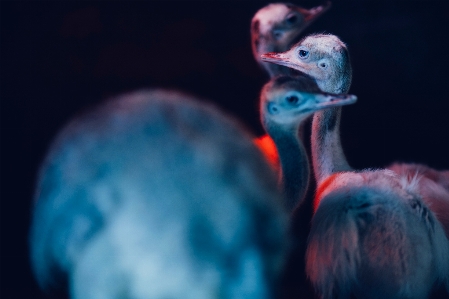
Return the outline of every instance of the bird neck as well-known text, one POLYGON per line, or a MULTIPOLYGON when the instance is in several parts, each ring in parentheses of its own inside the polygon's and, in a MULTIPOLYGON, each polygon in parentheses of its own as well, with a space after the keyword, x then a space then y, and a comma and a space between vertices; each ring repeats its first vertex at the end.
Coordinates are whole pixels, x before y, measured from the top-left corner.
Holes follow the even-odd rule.
POLYGON ((312 126, 312 137, 311 141, 312 149, 312 162, 316 180, 319 185, 322 181, 327 177, 337 172, 348 171, 352 169, 348 164, 341 145, 340 132, 341 106, 336 108, 331 108, 316 112, 313 119, 312 126))
POLYGON ((269 135, 273 139, 279 154, 281 169, 280 184, 281 182, 286 201, 287 199, 286 206, 291 211, 304 197, 308 187, 310 170, 309 169, 309 163, 306 151, 299 137, 299 128, 291 129, 280 128, 272 126, 267 130, 269 135))
MULTIPOLYGON (((316 82, 320 90, 331 93, 338 94, 347 93, 348 89, 348 80, 345 78, 326 79, 328 78, 321 80, 316 80, 316 82)), ((350 80, 349 83, 350 85, 350 80)))

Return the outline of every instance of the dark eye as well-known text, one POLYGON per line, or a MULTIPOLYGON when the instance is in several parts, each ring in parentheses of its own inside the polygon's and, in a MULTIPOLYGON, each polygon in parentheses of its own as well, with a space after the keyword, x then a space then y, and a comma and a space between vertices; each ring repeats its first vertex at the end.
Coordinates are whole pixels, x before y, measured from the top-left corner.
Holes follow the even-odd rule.
POLYGON ((273 115, 278 113, 279 111, 279 110, 276 104, 275 104, 271 102, 267 104, 267 109, 269 113, 273 115))
POLYGON ((279 30, 274 30, 273 32, 275 39, 278 39, 282 37, 282 32, 279 30))
POLYGON ((299 50, 299 51, 298 53, 300 58, 307 58, 309 55, 309 51, 303 50, 299 50))
POLYGON ((287 24, 293 25, 291 24, 297 23, 295 22, 299 19, 298 18, 296 15, 293 15, 289 16, 286 20, 287 24))
POLYGON ((290 96, 286 97, 286 100, 289 104, 296 105, 299 101, 298 97, 293 95, 294 96, 290 96))

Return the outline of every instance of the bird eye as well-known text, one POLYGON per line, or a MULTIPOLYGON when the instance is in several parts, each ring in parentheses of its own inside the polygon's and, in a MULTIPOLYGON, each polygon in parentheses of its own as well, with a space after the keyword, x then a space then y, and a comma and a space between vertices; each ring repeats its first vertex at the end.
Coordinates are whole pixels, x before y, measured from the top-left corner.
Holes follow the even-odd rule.
POLYGON ((282 31, 278 30, 274 30, 273 33, 273 34, 275 38, 276 39, 280 39, 282 36, 282 31))
POLYGON ((309 51, 303 50, 299 50, 299 51, 298 53, 300 58, 304 59, 308 57, 309 55, 309 51))
POLYGON ((274 115, 278 113, 279 111, 279 110, 276 104, 275 104, 271 102, 267 104, 267 109, 270 114, 274 115))
POLYGON ((298 104, 299 100, 299 98, 298 97, 293 95, 294 96, 290 96, 286 97, 286 100, 289 104, 294 105, 298 104))
POLYGON ((289 16, 286 20, 287 24, 291 25, 295 24, 298 19, 299 18, 295 15, 293 15, 289 16))

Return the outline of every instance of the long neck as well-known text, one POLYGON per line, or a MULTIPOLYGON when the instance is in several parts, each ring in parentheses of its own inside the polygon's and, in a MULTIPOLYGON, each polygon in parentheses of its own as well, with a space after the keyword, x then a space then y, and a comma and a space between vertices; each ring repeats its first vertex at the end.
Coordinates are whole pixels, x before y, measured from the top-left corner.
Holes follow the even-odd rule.
MULTIPOLYGON (((314 115, 312 123, 312 134, 311 138, 312 154, 312 162, 317 184, 319 184, 327 177, 337 172, 352 170, 347 161, 342 148, 340 134, 341 107, 317 111, 314 115)), ((348 62, 342 67, 344 71, 339 76, 335 76, 329 80, 316 80, 317 84, 322 91, 337 94, 344 94, 348 92, 351 83, 352 75, 351 67, 349 63, 349 59, 347 59, 348 62)))
POLYGON ((286 207, 291 210, 304 198, 309 182, 310 169, 307 155, 303 145, 298 136, 298 129, 294 130, 286 130, 272 127, 267 131, 275 143, 279 154, 281 165, 281 176, 280 178, 284 194, 287 200, 286 207))
POLYGON ((336 172, 347 171, 351 170, 343 151, 340 138, 340 129, 341 107, 336 108, 332 108, 316 112, 313 119, 312 128, 312 137, 311 141, 312 149, 312 159, 313 167, 317 183, 321 182, 327 177, 336 172))

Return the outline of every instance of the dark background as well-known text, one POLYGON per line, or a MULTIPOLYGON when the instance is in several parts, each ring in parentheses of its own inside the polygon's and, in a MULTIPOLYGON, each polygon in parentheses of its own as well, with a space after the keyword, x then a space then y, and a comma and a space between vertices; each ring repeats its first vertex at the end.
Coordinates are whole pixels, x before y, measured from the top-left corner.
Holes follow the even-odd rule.
MULTIPOLYGON (((21 2, 1 1, 1 12, 1 88, 1 298, 43 298, 32 277, 28 259, 27 237, 36 172, 52 139, 67 121, 81 111, 118 93, 145 87, 164 87, 184 90, 214 102, 244 123, 250 130, 259 135, 263 132, 258 119, 258 94, 267 77, 253 60, 250 45, 249 24, 254 13, 268 1, 214 2, 205 1, 163 2, 142 1, 122 2, 21 2)), ((449 1, 335 1, 330 10, 304 32, 333 32, 349 45, 355 76, 350 92, 359 96, 358 104, 344 108, 342 124, 343 145, 349 161, 355 168, 382 167, 394 161, 421 162, 438 169, 449 169, 449 41, 449 1)), ((322 1, 300 1, 303 7, 317 6, 322 1)))

